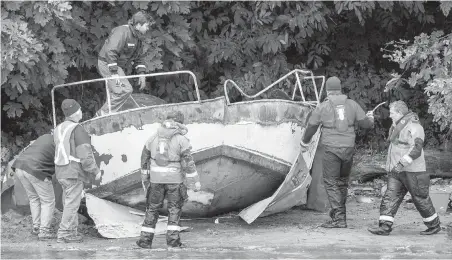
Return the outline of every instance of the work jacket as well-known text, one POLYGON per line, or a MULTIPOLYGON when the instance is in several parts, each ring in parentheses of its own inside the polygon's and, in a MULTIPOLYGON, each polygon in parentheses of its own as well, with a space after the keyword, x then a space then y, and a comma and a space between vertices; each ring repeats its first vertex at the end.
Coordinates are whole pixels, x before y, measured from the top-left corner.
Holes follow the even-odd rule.
POLYGON ((120 26, 114 28, 105 42, 99 54, 99 59, 107 63, 108 68, 112 74, 117 74, 118 66, 125 68, 129 63, 135 67, 137 74, 145 73, 146 69, 144 58, 143 42, 140 37, 140 33, 133 28, 133 26, 127 24, 120 26))
POLYGON ((388 153, 386 165, 386 169, 389 173, 399 162, 404 166, 402 171, 411 172, 421 172, 426 171, 426 166, 423 148, 425 135, 423 127, 420 124, 418 116, 415 113, 409 112, 397 122, 391 126, 388 139, 390 145, 388 149, 388 153))
POLYGON ((23 151, 14 162, 12 166, 13 170, 20 169, 30 174, 43 181, 47 178, 50 180, 55 173, 55 166, 54 162, 55 150, 54 137, 50 134, 44 134, 37 139, 27 147, 23 151))
POLYGON ((150 182, 155 183, 174 184, 183 183, 186 178, 188 184, 191 185, 199 181, 199 176, 196 170, 196 167, 191 154, 191 146, 188 139, 184 136, 187 132, 187 128, 183 125, 172 120, 165 120, 154 135, 149 138, 143 149, 141 160, 142 169, 145 170, 149 169, 150 175, 150 182), (167 155, 167 165, 158 165, 157 158, 159 152, 165 152, 167 155), (162 138, 167 139, 167 146, 162 148, 160 144, 162 138), (165 149, 169 149, 166 151, 162 151, 165 149))
POLYGON ((338 147, 343 148, 355 146, 355 124, 357 124, 363 128, 373 128, 373 121, 368 119, 364 111, 359 104, 354 101, 355 100, 348 99, 346 95, 340 94, 342 95, 328 95, 327 99, 316 107, 316 108, 312 113, 308 120, 308 124, 303 139, 303 143, 309 143, 312 137, 320 125, 323 125, 320 141, 322 144, 331 147, 338 147), (348 129, 342 133, 335 128, 335 109, 332 104, 336 104, 337 103, 344 103, 344 112, 345 116, 348 121, 348 129))
POLYGON ((79 124, 69 120, 66 120, 54 129, 55 155, 56 175, 57 179, 78 179, 86 183, 90 182, 96 174, 100 172, 95 160, 91 146, 91 141, 89 136, 85 129, 79 124))

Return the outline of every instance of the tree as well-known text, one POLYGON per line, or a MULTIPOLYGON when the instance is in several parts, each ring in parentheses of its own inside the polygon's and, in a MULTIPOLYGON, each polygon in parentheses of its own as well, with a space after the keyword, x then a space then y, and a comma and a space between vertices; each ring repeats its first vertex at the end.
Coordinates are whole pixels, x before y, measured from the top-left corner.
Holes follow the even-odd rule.
POLYGON ((405 85, 412 87, 420 86, 428 96, 428 112, 432 114, 434 121, 439 123, 441 131, 451 127, 452 119, 452 34, 446 34, 445 36, 443 31, 435 31, 429 35, 423 33, 415 37, 413 41, 403 40, 388 42, 385 57, 394 62, 398 63, 402 72, 392 74, 392 78, 386 85, 386 90, 401 88, 405 85))

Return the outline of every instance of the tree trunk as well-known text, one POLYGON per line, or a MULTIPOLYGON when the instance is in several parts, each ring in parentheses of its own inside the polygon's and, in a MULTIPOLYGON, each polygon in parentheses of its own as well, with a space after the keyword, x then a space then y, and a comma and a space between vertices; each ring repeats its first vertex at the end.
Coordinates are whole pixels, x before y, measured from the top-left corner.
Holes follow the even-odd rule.
MULTIPOLYGON (((352 168, 350 180, 356 180, 360 182, 365 182, 386 174, 385 168, 386 159, 386 155, 367 155, 355 155, 353 168, 352 168)), ((452 178, 452 152, 447 151, 431 150, 425 150, 424 153, 426 161, 427 171, 431 176, 433 178, 452 178)))

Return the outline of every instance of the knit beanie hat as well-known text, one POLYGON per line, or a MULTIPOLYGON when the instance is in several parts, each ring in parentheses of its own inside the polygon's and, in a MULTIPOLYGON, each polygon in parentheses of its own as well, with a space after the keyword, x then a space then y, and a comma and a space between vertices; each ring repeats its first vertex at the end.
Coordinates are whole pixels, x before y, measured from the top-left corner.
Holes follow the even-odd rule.
POLYGON ((339 78, 335 77, 329 77, 326 82, 326 91, 340 91, 341 89, 341 82, 339 78))
POLYGON ((179 111, 172 111, 174 112, 170 112, 167 116, 167 119, 171 119, 175 121, 176 122, 183 124, 184 122, 184 115, 179 111))
POLYGON ((76 112, 81 108, 78 102, 73 99, 66 99, 62 102, 61 109, 62 109, 65 116, 66 117, 68 117, 72 115, 76 112))

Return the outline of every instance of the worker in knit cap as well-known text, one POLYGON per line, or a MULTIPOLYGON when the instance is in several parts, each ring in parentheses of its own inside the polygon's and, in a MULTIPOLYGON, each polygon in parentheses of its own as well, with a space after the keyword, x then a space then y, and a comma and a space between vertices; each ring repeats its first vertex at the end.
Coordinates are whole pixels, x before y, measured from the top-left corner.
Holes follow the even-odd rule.
POLYGON ((349 176, 351 171, 353 160, 355 141, 355 126, 357 125, 363 128, 373 128, 374 122, 374 117, 372 112, 365 113, 358 103, 350 99, 342 93, 341 81, 336 77, 329 77, 326 82, 327 99, 320 104, 316 108, 309 119, 308 124, 301 142, 302 151, 306 151, 313 136, 316 132, 319 126, 322 125, 322 132, 320 143, 324 146, 323 165, 323 178, 326 191, 331 208, 329 212, 330 220, 320 226, 326 228, 346 228, 346 202, 349 176))
POLYGON ((63 189, 63 212, 60 225, 57 234, 57 242, 61 243, 76 242, 81 242, 83 238, 77 233, 78 221, 78 211, 81 201, 84 183, 90 183, 94 176, 96 180, 100 180, 101 176, 101 172, 96 163, 91 146, 91 141, 89 136, 85 129, 78 123, 82 118, 82 113, 81 108, 78 102, 72 99, 65 99, 62 103, 61 107, 65 117, 65 121, 58 125, 54 131, 55 153, 55 167, 56 177, 63 189))

